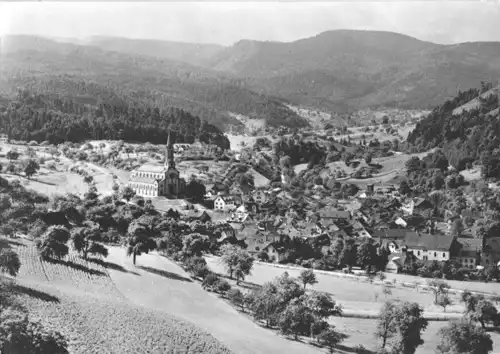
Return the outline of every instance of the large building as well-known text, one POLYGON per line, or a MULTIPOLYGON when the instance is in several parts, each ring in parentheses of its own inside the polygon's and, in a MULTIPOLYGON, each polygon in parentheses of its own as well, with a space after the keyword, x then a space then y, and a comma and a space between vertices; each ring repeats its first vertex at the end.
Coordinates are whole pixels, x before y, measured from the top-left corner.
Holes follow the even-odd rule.
POLYGON ((186 186, 185 180, 181 178, 179 172, 175 167, 173 143, 169 132, 164 166, 146 164, 133 171, 129 178, 128 185, 130 187, 134 190, 137 195, 145 197, 156 197, 161 196, 172 197, 176 197, 183 194, 186 186))

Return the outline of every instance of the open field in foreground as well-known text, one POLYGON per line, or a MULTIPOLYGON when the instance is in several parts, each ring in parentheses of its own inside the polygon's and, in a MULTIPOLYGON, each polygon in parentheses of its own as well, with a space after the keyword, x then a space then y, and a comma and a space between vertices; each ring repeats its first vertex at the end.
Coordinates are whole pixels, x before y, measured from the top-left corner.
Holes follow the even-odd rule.
MULTIPOLYGON (((318 283, 310 288, 331 293, 335 300, 341 303, 347 313, 362 315, 376 315, 384 302, 388 299, 397 299, 418 302, 425 309, 427 316, 441 316, 445 315, 442 308, 433 304, 434 296, 432 292, 423 292, 422 288, 418 292, 414 289, 399 286, 391 288, 392 294, 386 297, 383 293, 383 286, 366 282, 358 281, 354 279, 344 278, 321 274, 316 274, 318 283)), ((293 277, 299 277, 300 270, 278 268, 263 264, 254 264, 251 275, 246 278, 247 281, 261 285, 281 275, 286 271, 293 277)), ((451 295, 452 299, 456 303, 446 309, 446 315, 451 316, 457 315, 463 312, 463 306, 458 300, 458 296, 451 295)), ((214 271, 225 275, 224 267, 219 263, 219 257, 206 257, 208 266, 214 271)))
MULTIPOLYGON (((441 316, 446 315, 452 318, 460 318, 463 308, 456 296, 451 296, 456 304, 448 308, 446 313, 443 313, 443 309, 433 304, 433 293, 398 287, 391 288, 392 294, 387 297, 383 295, 381 286, 333 276, 317 274, 318 283, 310 288, 330 293, 343 307, 346 314, 365 315, 376 315, 385 300, 389 298, 417 302, 424 308, 426 316, 441 316), (377 292, 379 294, 378 298, 374 299, 377 292)), ((378 343, 374 336, 377 320, 369 319, 346 317, 333 317, 328 321, 341 332, 350 336, 344 343, 348 347, 353 347, 360 344, 371 350, 376 350, 378 343)), ((251 275, 244 281, 260 285, 281 275, 286 271, 293 277, 297 277, 300 271, 290 269, 282 269, 260 264, 255 264, 251 275)), ((425 343, 417 350, 417 354, 428 354, 433 353, 439 341, 438 330, 448 323, 444 321, 430 321, 428 327, 423 336, 425 343)), ((206 257, 207 263, 212 270, 225 275, 224 268, 220 265, 218 257, 206 257)), ((490 332, 498 351, 493 354, 500 354, 500 333, 490 332)))
MULTIPOLYGON (((109 267, 114 267, 115 271, 120 273, 128 271, 112 264, 107 264, 106 267, 82 260, 77 257, 70 257, 68 265, 49 263, 40 261, 31 242, 21 240, 12 245, 21 256, 22 265, 16 288, 20 300, 30 311, 30 315, 34 320, 39 320, 47 327, 61 331, 69 340, 71 353, 80 354, 93 353, 126 354, 155 353, 205 353, 220 354, 231 352, 206 332, 200 330, 191 324, 174 317, 166 313, 134 304, 118 291, 108 273, 109 267)), ((154 284, 149 283, 148 288, 150 292, 155 292, 154 284)), ((134 277, 140 278, 142 274, 135 271, 134 277)), ((164 297, 164 301, 170 301, 164 297)))

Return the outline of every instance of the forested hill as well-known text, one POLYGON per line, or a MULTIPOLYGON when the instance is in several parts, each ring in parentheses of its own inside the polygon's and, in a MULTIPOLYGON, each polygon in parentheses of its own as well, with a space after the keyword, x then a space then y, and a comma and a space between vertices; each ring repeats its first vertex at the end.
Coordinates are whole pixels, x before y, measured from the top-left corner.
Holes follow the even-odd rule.
POLYGON ((28 36, 9 36, 1 39, 0 92, 4 96, 16 97, 17 90, 27 88, 37 92, 57 94, 74 101, 97 106, 99 102, 111 103, 106 101, 108 96, 118 97, 124 101, 132 100, 150 108, 158 107, 161 111, 173 107, 182 109, 222 129, 228 128, 229 124, 242 126, 239 121, 231 117, 230 112, 257 118, 264 118, 269 126, 278 126, 299 127, 306 126, 307 122, 292 111, 280 100, 254 92, 241 86, 237 79, 183 62, 104 50, 97 47, 62 43, 46 39, 28 36))
POLYGON ((494 87, 490 84, 483 84, 480 89, 472 89, 458 94, 454 99, 448 100, 436 108, 424 119, 417 124, 415 129, 408 135, 408 142, 419 150, 425 150, 436 147, 441 147, 451 165, 461 170, 465 168, 469 162, 477 161, 486 166, 494 164, 499 166, 491 173, 485 173, 485 177, 500 177, 500 159, 495 156, 500 156, 500 130, 499 95, 500 86, 494 87))
MULTIPOLYGON (((130 99, 124 100, 102 89, 100 96, 102 101, 95 106, 84 103, 84 98, 80 97, 79 100, 71 99, 52 94, 44 94, 26 90, 20 90, 14 99, 0 101, 0 132, 8 132, 10 139, 30 141, 34 140, 40 142, 45 140, 55 144, 61 143, 65 141, 80 142, 91 139, 101 139, 122 140, 132 142, 149 142, 157 144, 166 144, 169 130, 174 132, 176 141, 191 143, 197 138, 203 142, 215 144, 225 149, 229 149, 229 140, 218 128, 185 111, 175 108, 162 109, 149 107, 141 104, 134 104, 134 100, 130 99)), ((80 81, 80 90, 92 92, 97 88, 80 81)))

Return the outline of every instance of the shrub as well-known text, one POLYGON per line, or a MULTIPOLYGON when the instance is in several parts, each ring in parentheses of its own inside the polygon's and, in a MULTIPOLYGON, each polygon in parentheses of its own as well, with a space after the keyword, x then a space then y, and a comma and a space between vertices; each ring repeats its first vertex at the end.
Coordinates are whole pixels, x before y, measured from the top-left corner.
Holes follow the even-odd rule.
POLYGON ((216 283, 215 286, 215 290, 223 295, 230 290, 231 290, 231 285, 224 279, 219 278, 216 283))
POLYGON ((218 275, 214 273, 210 272, 211 273, 207 274, 203 281, 202 286, 205 290, 206 289, 210 291, 215 289, 214 288, 216 285, 219 279, 218 275))

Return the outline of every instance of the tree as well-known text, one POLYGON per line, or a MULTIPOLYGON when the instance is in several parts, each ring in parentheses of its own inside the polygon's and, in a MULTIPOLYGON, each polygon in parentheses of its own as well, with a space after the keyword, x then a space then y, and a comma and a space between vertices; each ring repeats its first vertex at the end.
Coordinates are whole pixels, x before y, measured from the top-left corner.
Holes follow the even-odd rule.
POLYGON ((469 317, 473 320, 480 323, 484 330, 486 322, 493 322, 497 321, 498 317, 498 312, 494 304, 490 301, 483 299, 479 299, 476 304, 473 312, 469 313, 469 317))
POLYGON ((348 336, 342 333, 336 331, 334 326, 329 326, 329 329, 320 333, 317 337, 320 343, 328 347, 330 353, 334 353, 336 346, 346 339, 348 336))
POLYGON ((84 178, 84 183, 88 184, 88 185, 92 184, 94 180, 93 178, 94 177, 90 175, 86 175, 84 178))
POLYGON ((311 310, 314 316, 318 319, 326 320, 330 317, 335 316, 342 316, 342 306, 336 303, 328 293, 313 291, 309 294, 305 295, 303 301, 305 305, 311 310))
POLYGON ((0 271, 8 274, 15 277, 18 273, 21 265, 18 254, 11 249, 5 248, 0 248, 0 271))
POLYGON ((107 257, 108 253, 108 249, 98 242, 102 241, 101 233, 97 224, 92 225, 91 223, 87 223, 85 226, 76 228, 71 231, 71 237, 73 244, 74 248, 83 255, 84 259, 87 259, 89 253, 92 254, 107 257))
POLYGON ((464 230, 464 227, 462 221, 459 219, 455 219, 457 220, 454 220, 451 227, 450 234, 455 236, 460 237, 462 234, 464 230))
POLYGON ((344 241, 344 246, 340 255, 339 260, 339 264, 341 265, 345 265, 351 267, 355 265, 357 260, 357 246, 354 239, 350 238, 344 241))
POLYGON ((124 199, 129 203, 131 199, 135 196, 136 193, 135 192, 130 186, 126 186, 122 191, 122 198, 124 199))
POLYGON ((311 269, 306 269, 301 271, 299 276, 298 279, 303 285, 304 287, 304 289, 306 289, 306 285, 313 285, 317 283, 319 283, 318 282, 315 275, 313 270, 311 269))
POLYGON ((26 164, 24 168, 24 172, 28 179, 29 179, 34 175, 37 173, 40 168, 39 164, 34 160, 33 159, 29 159, 26 164))
POLYGON ((301 299, 293 299, 286 307, 279 317, 279 321, 278 325, 280 329, 281 333, 286 335, 293 334, 295 340, 298 340, 298 335, 303 334, 309 333, 311 326, 315 321, 314 317, 311 310, 306 306, 302 303, 301 299))
POLYGON ((186 189, 186 196, 196 202, 202 202, 206 193, 206 189, 203 183, 195 179, 193 179, 187 184, 186 189))
POLYGON ((372 239, 368 238, 357 248, 357 262, 370 274, 372 267, 376 266, 378 262, 378 258, 377 249, 372 239))
POLYGON ((367 164, 370 164, 372 162, 372 158, 373 158, 372 154, 368 153, 366 155, 365 153, 364 159, 367 164))
POLYGON ((7 159, 9 159, 11 162, 18 159, 20 155, 18 151, 14 150, 9 150, 6 155, 7 159))
POLYGON ((185 259, 189 257, 196 256, 201 257, 203 253, 209 249, 209 242, 206 236, 197 233, 193 233, 186 236, 182 241, 183 246, 182 247, 183 258, 185 259))
POLYGON ((437 347, 437 351, 442 354, 489 354, 493 349, 493 342, 489 334, 486 333, 485 330, 477 326, 466 319, 460 319, 462 320, 449 322, 447 326, 442 328, 439 330, 440 342, 437 347))
POLYGON ((443 307, 444 312, 446 312, 446 307, 447 307, 453 304, 453 303, 449 296, 445 293, 446 294, 442 294, 439 296, 436 304, 442 307, 443 307))
POLYGON ((434 303, 438 305, 438 296, 442 294, 446 294, 450 288, 450 286, 445 282, 441 280, 434 279, 430 281, 429 280, 428 285, 434 294, 434 303))
POLYGON ((49 331, 37 322, 31 322, 26 314, 18 310, 11 308, 0 311, 0 353, 7 353, 45 354, 65 354, 69 353, 67 349, 68 344, 64 337, 58 332, 49 331))
POLYGON ((411 193, 411 188, 409 186, 407 181, 405 180, 403 180, 400 184, 399 189, 399 193, 403 195, 407 195, 411 193))
POLYGON ((228 299, 232 302, 231 303, 237 306, 241 307, 241 311, 243 312, 244 311, 245 299, 244 294, 238 289, 231 289, 227 294, 228 299))
POLYGON ((407 354, 414 354, 417 347, 423 343, 421 336, 422 332, 427 328, 428 322, 423 316, 423 311, 417 303, 413 303, 405 302, 401 303, 394 301, 387 301, 382 308, 380 314, 375 335, 382 339, 382 349, 385 349, 390 339, 392 339, 392 352, 407 354))
POLYGON ((67 228, 63 226, 56 225, 54 226, 50 226, 47 230, 42 236, 42 237, 36 240, 36 245, 39 251, 41 257, 46 260, 53 259, 60 259, 66 256, 69 250, 66 244, 70 238, 70 234, 67 228))
POLYGON ((141 255, 143 253, 148 253, 156 248, 156 243, 153 237, 154 237, 156 233, 153 226, 151 222, 148 223, 148 218, 141 222, 143 220, 137 219, 130 224, 128 228, 128 237, 127 256, 133 256, 133 264, 136 265, 136 257, 141 255))
POLYGON ((231 279, 233 276, 233 272, 236 276, 237 282, 238 285, 240 279, 244 279, 246 275, 250 274, 254 259, 248 252, 237 246, 227 244, 221 247, 222 254, 221 261, 224 265, 231 279))

